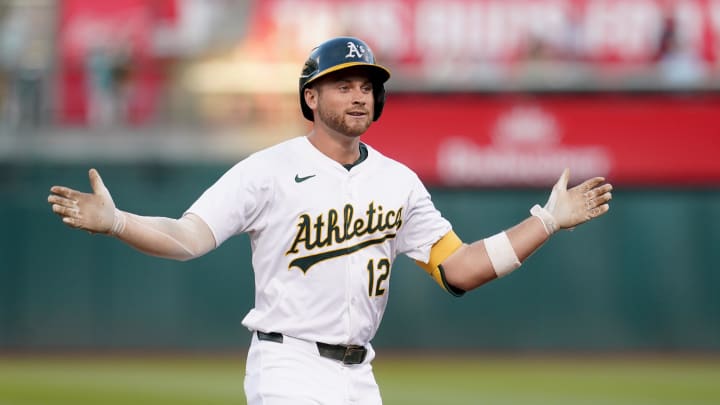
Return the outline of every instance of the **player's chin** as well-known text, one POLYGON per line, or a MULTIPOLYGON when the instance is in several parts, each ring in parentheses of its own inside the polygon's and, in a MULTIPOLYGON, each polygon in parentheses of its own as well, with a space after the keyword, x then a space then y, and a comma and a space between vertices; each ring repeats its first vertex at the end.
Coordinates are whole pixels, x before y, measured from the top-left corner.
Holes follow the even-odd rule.
POLYGON ((372 122, 368 115, 357 116, 349 115, 346 117, 345 124, 348 135, 354 136, 358 136, 364 134, 370 126, 372 122))

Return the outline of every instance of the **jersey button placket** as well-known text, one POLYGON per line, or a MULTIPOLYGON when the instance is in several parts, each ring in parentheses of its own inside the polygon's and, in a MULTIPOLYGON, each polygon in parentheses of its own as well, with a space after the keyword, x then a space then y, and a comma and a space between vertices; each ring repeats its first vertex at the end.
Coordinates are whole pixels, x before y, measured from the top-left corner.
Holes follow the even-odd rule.
MULTIPOLYGON (((358 294, 365 294, 367 282, 363 277, 366 273, 365 268, 362 264, 362 250, 350 255, 349 260, 348 276, 351 283, 348 290, 350 297, 350 304, 349 308, 352 320, 354 320, 352 332, 353 336, 360 336, 368 321, 363 314, 360 308, 365 297, 358 294)), ((360 193, 357 177, 351 174, 348 182, 349 198, 355 209, 356 218, 364 218, 367 201, 360 201, 360 193)), ((353 245, 359 243, 363 238, 359 238, 353 241, 353 245)))
MULTIPOLYGON (((345 270, 345 302, 347 321, 347 335, 350 339, 354 336, 353 299, 353 293, 352 295, 354 281, 352 276, 355 257, 355 255, 351 254, 344 258, 345 270)), ((355 208, 355 203, 351 189, 350 183, 351 177, 349 172, 342 186, 342 192, 346 202, 350 204, 355 208)), ((345 242, 345 246, 348 247, 357 242, 353 239, 348 238, 345 242)), ((350 224, 350 229, 352 229, 352 224, 350 224)))

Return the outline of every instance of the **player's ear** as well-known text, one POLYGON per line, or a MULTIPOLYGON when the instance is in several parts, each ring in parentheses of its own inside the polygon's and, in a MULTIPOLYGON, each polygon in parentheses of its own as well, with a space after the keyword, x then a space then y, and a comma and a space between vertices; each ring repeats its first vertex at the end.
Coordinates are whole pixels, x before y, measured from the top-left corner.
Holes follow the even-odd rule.
POLYGON ((304 95, 305 102, 309 108, 313 111, 317 109, 318 99, 318 90, 314 86, 310 86, 304 90, 303 97, 304 95))

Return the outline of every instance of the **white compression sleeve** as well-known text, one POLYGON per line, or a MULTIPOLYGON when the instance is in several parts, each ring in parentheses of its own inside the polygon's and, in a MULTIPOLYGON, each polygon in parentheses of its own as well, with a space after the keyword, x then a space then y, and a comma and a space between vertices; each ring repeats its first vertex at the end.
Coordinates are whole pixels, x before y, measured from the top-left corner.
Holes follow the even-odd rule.
POLYGON ((189 260, 203 255, 216 247, 215 239, 209 227, 197 216, 190 214, 178 219, 140 216, 117 210, 110 234, 122 240, 131 246, 146 254, 178 260, 189 260))

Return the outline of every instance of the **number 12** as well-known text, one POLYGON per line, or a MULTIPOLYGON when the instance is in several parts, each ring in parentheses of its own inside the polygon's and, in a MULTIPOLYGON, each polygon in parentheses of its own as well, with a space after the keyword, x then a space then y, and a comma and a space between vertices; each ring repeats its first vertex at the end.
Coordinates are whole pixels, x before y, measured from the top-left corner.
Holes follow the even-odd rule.
POLYGON ((375 296, 383 296, 386 290, 381 285, 390 275, 391 267, 389 259, 385 258, 378 260, 376 267, 373 259, 369 260, 367 265, 368 277, 369 280, 368 285, 368 293, 370 297, 375 296))

